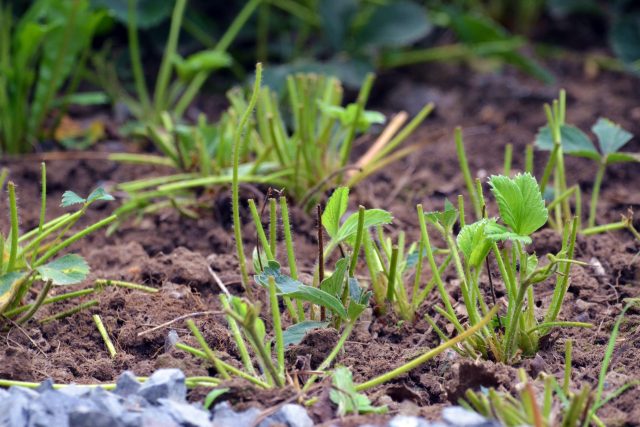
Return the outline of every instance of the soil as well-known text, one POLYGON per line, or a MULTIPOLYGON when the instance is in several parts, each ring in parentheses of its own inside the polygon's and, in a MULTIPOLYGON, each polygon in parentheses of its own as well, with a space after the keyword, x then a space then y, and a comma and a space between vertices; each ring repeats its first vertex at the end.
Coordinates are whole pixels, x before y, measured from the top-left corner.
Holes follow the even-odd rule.
MULTIPOLYGON (((72 250, 85 256, 92 269, 91 278, 77 288, 90 286, 96 278, 117 279, 146 284, 160 290, 156 295, 108 286, 94 297, 100 304, 66 319, 42 325, 34 321, 21 328, 12 328, 0 342, 0 378, 33 381, 52 378, 57 382, 95 383, 112 381, 126 368, 143 377, 162 367, 180 367, 188 375, 214 375, 213 368, 167 344, 167 334, 174 329, 182 342, 196 345, 183 320, 168 323, 190 313, 211 347, 217 349, 229 363, 238 364, 239 355, 220 313, 217 285, 208 270, 209 265, 234 294, 242 294, 230 220, 230 194, 225 188, 210 196, 210 210, 202 210, 199 220, 188 219, 170 210, 125 223, 111 237, 98 232, 74 246, 72 250), (90 315, 99 313, 115 344, 118 356, 111 360, 90 315)), ((413 112, 425 102, 434 101, 437 109, 412 139, 426 142, 424 150, 384 170, 354 189, 351 203, 390 210, 396 219, 389 230, 406 230, 409 237, 417 237, 414 205, 421 202, 428 211, 442 208, 444 200, 465 192, 453 142, 453 127, 462 125, 471 169, 481 178, 501 171, 505 143, 514 144, 514 170, 523 168, 524 149, 545 121, 542 105, 555 97, 560 86, 568 90, 568 121, 586 130, 601 116, 609 117, 636 135, 640 135, 640 85, 635 78, 605 71, 595 77, 586 75, 579 64, 565 61, 549 64, 559 78, 556 86, 547 86, 513 73, 478 75, 463 69, 440 65, 414 69, 411 75, 387 75, 381 79, 375 107, 389 113, 401 109, 413 112)), ((570 338, 574 341, 573 383, 595 385, 611 328, 626 298, 640 296, 640 243, 625 231, 578 238, 577 259, 591 263, 589 267, 574 266, 561 318, 593 323, 593 329, 556 329, 536 355, 514 366, 462 359, 454 352, 446 352, 412 372, 367 393, 376 405, 386 404, 394 412, 435 417, 442 406, 458 400, 467 388, 494 387, 515 392, 518 367, 522 367, 533 377, 543 371, 560 377, 564 368, 564 342, 570 338)), ((437 345, 440 340, 422 317, 412 323, 399 321, 395 316, 369 314, 347 342, 336 363, 351 367, 355 381, 362 381, 387 371, 437 345)), ((99 160, 74 160, 64 155, 48 162, 49 212, 50 218, 65 211, 57 205, 63 191, 69 188, 84 195, 99 183, 121 182, 163 172, 157 169, 126 166, 99 160)), ((636 164, 614 165, 607 171, 598 212, 599 223, 618 220, 629 208, 640 210, 640 167, 636 164)), ((640 377, 640 313, 631 310, 623 323, 606 384, 607 391, 640 377)), ((10 168, 10 178, 19 185, 21 225, 25 230, 37 225, 39 201, 39 158, 29 157, 2 162, 10 168)), ((295 369, 314 369, 331 349, 339 334, 330 329, 314 332, 288 351, 287 359, 295 369)), ((314 220, 295 208, 292 217, 296 250, 302 273, 311 274, 316 254, 314 220)), ((632 389, 605 406, 598 415, 609 426, 640 425, 640 389, 632 389)), ((293 389, 268 394, 235 382, 229 395, 235 404, 269 407, 296 397, 293 389)), ((588 195, 596 167, 586 159, 567 159, 568 182, 580 184, 588 195)), ((538 254, 557 251, 561 240, 552 230, 542 230, 534 235, 534 248, 538 254)), ((329 425, 336 416, 325 391, 312 409, 317 422, 329 425)), ((546 306, 553 290, 551 284, 541 284, 536 290, 539 305, 546 306)), ((100 219, 113 209, 114 203, 98 205, 84 221, 100 219)), ((380 415, 342 419, 343 425, 384 420, 380 415)), ((44 307, 38 315, 39 319, 74 305, 70 303, 44 307)), ((435 295, 421 307, 422 313, 434 314, 435 295)), ((547 155, 536 152, 535 167, 539 174, 547 155)), ((250 248, 254 233, 248 225, 243 233, 250 248)), ((108 151, 124 146, 117 142, 103 145, 98 149, 108 151)), ((447 274, 449 290, 456 295, 452 272, 447 274)), ((628 151, 640 151, 639 136, 628 147, 628 151)), ((204 390, 193 390, 192 399, 202 398, 204 390)), ((0 225, 6 230, 7 218, 1 218, 0 225)))

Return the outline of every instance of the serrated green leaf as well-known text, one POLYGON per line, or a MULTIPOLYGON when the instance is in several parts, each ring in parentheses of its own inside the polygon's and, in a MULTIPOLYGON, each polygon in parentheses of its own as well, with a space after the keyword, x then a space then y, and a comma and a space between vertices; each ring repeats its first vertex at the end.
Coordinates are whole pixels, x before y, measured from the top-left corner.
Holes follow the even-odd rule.
POLYGON ((302 321, 291 326, 284 331, 283 334, 284 348, 288 347, 290 345, 295 345, 300 343, 304 337, 307 332, 315 329, 324 328, 328 325, 329 322, 309 321, 302 321))
POLYGON ((634 137, 632 134, 624 129, 619 125, 605 118, 599 118, 592 128, 592 132, 597 136, 600 149, 603 154, 606 155, 617 152, 634 137))
MULTIPOLYGON (((561 136, 563 152, 574 156, 589 158, 597 161, 601 156, 588 136, 575 126, 565 124, 561 126, 561 136)), ((553 150, 554 144, 552 135, 548 125, 539 129, 535 139, 535 144, 538 149, 549 151, 553 150)))
POLYGON ((324 279, 320 285, 320 289, 338 298, 341 296, 348 267, 348 258, 343 258, 337 261, 333 274, 329 277, 324 279))
POLYGON ((107 193, 102 187, 97 187, 99 188, 94 189, 88 197, 86 202, 92 203, 96 201, 111 201, 115 200, 113 196, 107 193))
MULTIPOLYGON (((351 214, 339 229, 337 234, 334 238, 337 242, 345 241, 352 245, 354 244, 358 225, 358 212, 351 214)), ((372 227, 391 223, 393 219, 392 215, 387 211, 380 209, 366 209, 364 215, 364 229, 366 230, 372 227)))
POLYGON ((77 204, 84 204, 87 200, 83 198, 79 196, 79 195, 72 191, 65 191, 62 196, 61 205, 59 206, 64 207, 68 207, 77 204))
POLYGON ((340 220, 347 210, 348 202, 349 188, 345 187, 339 187, 334 192, 329 199, 321 217, 323 226, 331 238, 335 238, 340 227, 340 220))
POLYGON ((345 367, 339 367, 334 370, 332 377, 332 383, 334 387, 330 390, 330 398, 332 402, 339 406, 337 412, 340 417, 348 414, 383 413, 387 412, 387 406, 376 407, 372 406, 370 400, 366 395, 358 393, 353 382, 352 375, 349 369, 345 367))
POLYGON ((517 174, 513 179, 503 176, 492 176, 489 180, 491 190, 497 201, 502 221, 510 227, 513 232, 520 236, 524 237, 528 236, 541 227, 547 222, 548 216, 548 212, 543 199, 536 179, 529 173, 517 174))
MULTIPOLYGON (((318 105, 323 112, 329 117, 339 120, 343 126, 350 126, 356 118, 358 106, 355 104, 350 104, 345 107, 334 105, 330 105, 320 101, 317 101, 318 105)), ((355 128, 360 132, 365 132, 374 124, 384 124, 387 118, 381 113, 375 111, 365 110, 358 117, 358 121, 355 128)))
POLYGON ((255 282, 266 288, 269 286, 269 275, 274 278, 279 296, 280 295, 286 296, 310 302, 327 308, 342 318, 347 318, 347 312, 339 299, 320 289, 308 286, 288 276, 282 274, 279 263, 271 260, 265 267, 262 273, 254 276, 255 282))
POLYGON ((617 153, 612 153, 607 156, 606 160, 607 164, 623 163, 632 162, 640 162, 640 153, 622 152, 615 152, 617 153))
POLYGON ((491 223, 495 224, 495 220, 483 219, 474 223, 465 225, 460 231, 457 237, 457 244, 464 256, 468 264, 476 268, 480 266, 488 254, 491 247, 491 241, 488 237, 485 231, 487 225, 491 223))
POLYGON ((85 260, 80 256, 75 254, 69 254, 39 267, 35 270, 40 274, 42 281, 51 281, 55 285, 69 285, 78 283, 85 279, 89 272, 89 267, 85 260))
POLYGON ((14 297, 16 290, 20 287, 23 280, 27 277, 27 273, 14 271, 3 274, 0 277, 0 312, 1 314, 14 297))
POLYGON ((439 224, 447 229, 451 229, 457 220, 458 218, 458 211, 451 202, 447 199, 445 199, 444 207, 444 211, 434 211, 425 213, 425 218, 430 222, 434 224, 439 224))
POLYGON ((499 224, 491 224, 486 227, 485 231, 487 238, 491 240, 496 242, 501 241, 518 241, 524 244, 530 244, 532 241, 531 237, 527 236, 520 235, 514 232, 499 224))

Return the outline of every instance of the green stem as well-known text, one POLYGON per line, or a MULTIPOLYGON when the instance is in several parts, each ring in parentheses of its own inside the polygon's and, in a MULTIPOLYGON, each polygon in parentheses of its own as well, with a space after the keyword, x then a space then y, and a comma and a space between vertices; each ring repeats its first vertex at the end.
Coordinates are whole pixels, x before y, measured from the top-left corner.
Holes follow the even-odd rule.
POLYGON ((510 175, 511 171, 512 162, 513 150, 513 145, 509 143, 505 146, 504 160, 503 171, 504 169, 503 175, 508 177, 510 175))
POLYGON ((242 133, 256 104, 260 88, 262 75, 262 64, 258 63, 256 66, 256 75, 252 95, 248 105, 239 122, 233 138, 233 164, 232 187, 232 209, 234 236, 236 243, 236 249, 241 272, 241 278, 242 284, 247 293, 250 298, 252 297, 252 292, 249 286, 250 283, 247 269, 242 236, 239 207, 239 161, 241 149, 242 133))
POLYGON ((59 320, 77 313, 85 309, 98 305, 100 303, 96 300, 91 300, 86 302, 67 310, 61 312, 43 319, 38 322, 41 324, 46 324, 56 320, 59 320))
POLYGON ((169 34, 167 44, 163 56, 155 88, 154 95, 155 112, 158 116, 166 107, 166 92, 170 79, 173 66, 174 56, 176 55, 178 40, 180 32, 181 24, 186 5, 186 0, 176 0, 175 6, 173 10, 169 34))
MULTIPOLYGON (((352 321, 346 324, 340 338, 329 354, 325 359, 318 367, 315 371, 323 371, 329 367, 333 361, 337 356, 343 347, 346 341, 349 337, 355 325, 355 321, 352 321)), ((320 375, 314 374, 308 379, 301 391, 306 392, 317 379, 320 375)))
MULTIPOLYGON (((236 321, 231 316, 227 315, 226 318, 239 351, 243 364, 245 368, 252 376, 256 376, 255 370, 240 330, 236 321)), ((224 308, 227 312, 231 310, 227 295, 220 295, 220 300, 224 308)))
MULTIPOLYGON (((17 257, 18 247, 18 222, 17 203, 14 183, 10 181, 8 184, 9 202, 10 208, 11 244, 8 263, 6 271, 11 273, 14 269, 17 257)), ((2 255, 4 258, 4 253, 2 255)))
POLYGON ((606 168, 606 159, 601 159, 597 172, 593 187, 591 200, 590 205, 589 216, 587 226, 590 228, 595 226, 597 212, 597 208, 601 186, 606 168))
MULTIPOLYGON (((44 227, 45 222, 46 208, 47 192, 46 175, 46 166, 44 162, 41 165, 41 206, 39 223, 38 228, 38 236, 42 235, 44 227)), ((38 250, 39 250, 39 242, 34 249, 32 253, 31 260, 31 265, 35 262, 38 250)))
POLYGON ((226 380, 231 378, 228 373, 224 365, 221 364, 219 359, 209 346, 199 330, 192 319, 187 319, 186 323, 188 327, 196 339, 202 350, 206 355, 208 360, 213 364, 215 368, 222 377, 226 380))
POLYGON ((352 145, 357 132, 357 126, 364 111, 365 106, 374 81, 374 75, 371 73, 367 74, 367 75, 359 93, 356 104, 356 112, 354 116, 353 121, 350 126, 348 135, 341 148, 341 156, 340 167, 346 166, 350 157, 352 145))
POLYGON ((270 216, 269 227, 269 245, 274 258, 277 257, 277 206, 275 198, 269 198, 269 212, 270 216))
POLYGON ((358 221, 357 225, 356 238, 350 262, 349 273, 349 277, 354 277, 358 258, 360 250, 362 243, 364 231, 364 226, 365 210, 364 206, 360 205, 358 209, 358 221))
POLYGON ((43 304, 50 290, 52 285, 52 281, 46 281, 35 302, 31 306, 30 308, 24 316, 17 320, 17 324, 21 325, 25 323, 33 317, 37 311, 43 304))
POLYGON ((476 219, 480 219, 482 216, 482 209, 475 189, 465 151, 463 141, 462 130, 459 126, 455 130, 454 136, 458 159, 460 168, 462 172, 472 206, 473 206, 476 219))
POLYGON ((266 256, 269 261, 275 260, 273 253, 272 254, 270 243, 263 228, 260 216, 258 212, 257 208, 253 199, 249 199, 248 202, 252 216, 253 220, 259 240, 259 242, 265 252, 266 256))
POLYGON ((457 336, 403 365, 391 371, 363 383, 356 385, 356 391, 363 391, 377 386, 394 379, 411 371, 439 354, 472 336, 482 328, 488 324, 495 315, 499 307, 495 305, 490 312, 475 325, 471 327, 457 336))
POLYGON ((387 293, 386 298, 388 303, 392 303, 394 299, 395 293, 395 287, 398 258, 399 249, 397 245, 393 245, 391 252, 391 256, 390 263, 387 280, 387 293))
POLYGON ((269 276, 269 290, 268 290, 273 323, 273 327, 275 339, 276 352, 278 365, 277 369, 279 377, 283 379, 284 383, 285 370, 284 355, 284 343, 281 319, 276 289, 275 279, 273 276, 269 276))
POLYGON ((251 16, 254 11, 260 4, 264 0, 251 0, 246 4, 236 17, 227 30, 215 46, 215 50, 223 52, 227 50, 242 28, 251 16))
POLYGON ((115 286, 130 289, 136 290, 148 293, 155 293, 159 292, 159 289, 151 287, 129 282, 117 280, 105 279, 96 279, 94 282, 95 285, 99 287, 106 286, 115 286))
POLYGON ((586 228, 580 231, 582 235, 592 235, 606 232, 613 231, 621 230, 627 228, 627 224, 626 221, 620 221, 618 222, 612 223, 591 227, 586 228))
POLYGON ((127 26, 129 42, 129 51, 132 71, 137 94, 140 98, 142 105, 142 109, 145 113, 149 111, 150 99, 145 80, 140 52, 138 35, 137 20, 137 9, 136 0, 128 0, 128 19, 127 26))
POLYGON ((105 326, 102 321, 98 314, 94 314, 92 317, 101 336, 106 346, 111 358, 115 358, 117 354, 116 350, 109 336, 105 326))
MULTIPOLYGON (((76 291, 70 292, 59 295, 45 299, 42 305, 46 305, 62 301, 87 295, 96 291, 95 287, 76 291)), ((4 317, 10 318, 27 311, 33 307, 33 304, 29 304, 14 308, 3 313, 4 317)))
POLYGON ((112 215, 92 225, 61 242, 47 251, 44 255, 37 260, 33 265, 34 268, 43 264, 53 256, 70 245, 102 227, 103 227, 111 223, 117 219, 117 215, 112 215))

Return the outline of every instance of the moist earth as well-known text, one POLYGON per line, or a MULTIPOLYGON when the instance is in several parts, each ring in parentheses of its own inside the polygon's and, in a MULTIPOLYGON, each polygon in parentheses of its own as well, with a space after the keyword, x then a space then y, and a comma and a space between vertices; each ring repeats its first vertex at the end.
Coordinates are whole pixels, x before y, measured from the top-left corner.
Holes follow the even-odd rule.
MULTIPOLYGON (((42 325, 35 322, 11 329, 0 343, 0 379, 86 383, 111 382, 127 369, 142 377, 160 368, 180 368, 189 376, 216 374, 212 367, 172 347, 166 340, 171 330, 186 344, 196 345, 183 320, 193 318, 210 346, 218 350, 227 362, 237 364, 240 357, 220 312, 219 291, 209 266, 234 294, 242 295, 230 219, 230 195, 227 188, 203 194, 211 209, 201 209, 199 219, 188 219, 171 210, 127 221, 112 236, 97 233, 73 246, 73 251, 84 255, 92 269, 91 277, 77 289, 93 285, 93 279, 116 279, 144 284, 160 290, 154 294, 107 286, 95 297, 99 304, 71 317, 42 325), (90 316, 100 314, 117 348, 117 357, 111 359, 90 316)), ((568 122, 586 130, 601 116, 608 117, 636 135, 640 135, 640 85, 633 77, 607 72, 588 78, 577 63, 561 62, 549 64, 559 77, 557 86, 548 86, 512 73, 481 75, 443 65, 417 68, 409 75, 383 75, 374 107, 387 113, 403 109, 413 113, 425 102, 433 101, 437 109, 410 141, 425 143, 422 151, 388 167, 353 190, 352 204, 390 210, 395 218, 390 230, 405 230, 410 238, 418 237, 414 206, 421 202, 428 211, 442 208, 445 199, 466 193, 453 142, 453 127, 462 125, 471 171, 482 178, 501 171, 505 143, 514 144, 514 170, 523 169, 524 150, 545 120, 542 104, 554 98, 562 86, 568 93, 568 122)), ((593 323, 593 329, 555 329, 536 356, 513 366, 464 359, 449 351, 407 374, 368 393, 375 405, 387 404, 391 412, 436 417, 443 406, 457 402, 467 388, 493 387, 515 392, 517 369, 523 367, 532 377, 543 371, 561 377, 564 367, 564 342, 573 339, 573 385, 595 384, 613 324, 627 298, 640 296, 640 243, 625 231, 578 238, 576 256, 590 266, 574 266, 561 318, 593 323)), ((47 159, 49 217, 65 212, 58 204, 63 190, 71 189, 83 195, 99 184, 110 184, 163 173, 162 169, 133 167, 100 160, 78 159, 63 153, 55 158, 39 155, 3 161, 18 189, 22 229, 37 226, 39 203, 39 161, 47 159)), ((438 319, 432 307, 439 302, 434 294, 423 305, 415 322, 403 322, 392 314, 381 316, 370 313, 346 343, 337 363, 351 367, 355 381, 362 381, 387 371, 437 345, 439 339, 423 318, 427 313, 438 319)), ((608 168, 598 211, 598 223, 617 221, 629 208, 640 210, 640 166, 625 163, 608 168)), ((640 314, 632 309, 623 322, 606 383, 606 391, 640 378, 640 314)), ((336 330, 315 331, 287 352, 291 367, 315 369, 338 338, 336 330)), ((311 274, 316 257, 315 221, 307 213, 294 209, 291 216, 301 273, 311 274)), ((608 426, 640 425, 640 389, 632 389, 605 406, 598 414, 608 426)), ((264 393, 241 384, 233 386, 228 398, 238 408, 254 406, 268 407, 296 398, 294 389, 264 393)), ((581 185, 587 201, 596 166, 586 159, 567 158, 568 183, 581 185)), ((557 251, 561 242, 556 232, 543 229, 534 235, 534 248, 538 254, 557 251)), ((336 416, 326 397, 310 411, 316 423, 332 421, 336 416)), ((545 307, 553 293, 552 283, 542 283, 536 290, 537 304, 545 307)), ((98 205, 83 221, 97 220, 112 211, 114 203, 98 205)), ((72 306, 64 303, 42 308, 39 319, 72 306)), ((343 420, 344 425, 385 419, 371 416, 343 420)), ((255 245, 253 229, 247 224, 243 231, 248 247, 255 245)), ((535 171, 541 173, 547 154, 536 152, 535 171)), ((444 275, 451 294, 458 297, 450 271, 444 275)), ((202 399, 207 390, 191 390, 190 400, 202 399)), ((628 151, 640 151, 639 136, 629 144, 628 151)), ((99 147, 104 153, 123 144, 109 143, 99 147)), ((3 231, 7 229, 7 218, 0 219, 3 231)))

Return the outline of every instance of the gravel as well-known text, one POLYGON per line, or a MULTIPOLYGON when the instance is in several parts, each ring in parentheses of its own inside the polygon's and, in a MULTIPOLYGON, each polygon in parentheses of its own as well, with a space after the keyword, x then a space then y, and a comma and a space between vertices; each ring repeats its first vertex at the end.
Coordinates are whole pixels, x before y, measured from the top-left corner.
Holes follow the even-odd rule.
MULTIPOLYGON (((163 369, 156 372, 142 385, 131 372, 125 372, 118 378, 114 391, 107 391, 102 388, 70 386, 55 390, 52 380, 44 381, 36 390, 13 386, 7 390, 0 389, 0 426, 15 427, 187 427, 241 427, 245 426, 268 427, 313 427, 314 423, 303 406, 292 404, 283 405, 267 417, 261 417, 261 409, 254 408, 236 412, 228 402, 219 403, 210 411, 203 408, 201 404, 191 404, 186 401, 187 392, 184 373, 176 369, 163 369)), ((441 422, 432 422, 413 416, 395 415, 384 427, 500 427, 500 424, 457 406, 444 408, 441 422)))

